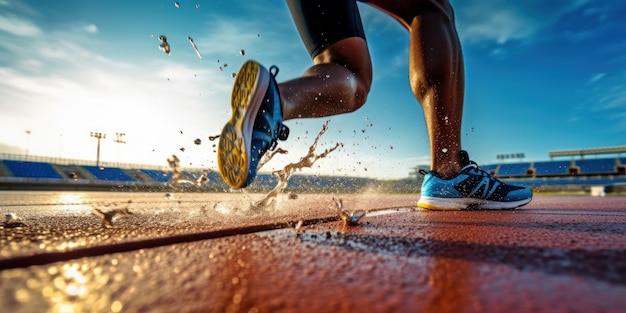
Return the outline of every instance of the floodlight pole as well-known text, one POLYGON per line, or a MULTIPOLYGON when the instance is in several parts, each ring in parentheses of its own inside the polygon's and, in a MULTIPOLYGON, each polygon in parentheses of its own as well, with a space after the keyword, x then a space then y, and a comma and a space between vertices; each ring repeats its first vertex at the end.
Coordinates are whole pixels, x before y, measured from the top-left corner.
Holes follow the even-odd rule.
POLYGON ((27 138, 25 154, 27 157, 29 154, 30 137, 31 131, 29 130, 25 130, 26 136, 27 134, 27 138))
MULTIPOLYGON (((116 140, 115 138, 114 142, 120 144, 125 144, 126 142, 123 138, 126 134, 122 132, 116 132, 116 140)), ((118 147, 118 163, 118 168, 119 166, 119 144, 118 147)))
POLYGON ((106 134, 98 132, 90 132, 90 136, 96 138, 97 138, 97 153, 96 166, 99 167, 100 165, 100 143, 101 139, 106 139, 106 134))

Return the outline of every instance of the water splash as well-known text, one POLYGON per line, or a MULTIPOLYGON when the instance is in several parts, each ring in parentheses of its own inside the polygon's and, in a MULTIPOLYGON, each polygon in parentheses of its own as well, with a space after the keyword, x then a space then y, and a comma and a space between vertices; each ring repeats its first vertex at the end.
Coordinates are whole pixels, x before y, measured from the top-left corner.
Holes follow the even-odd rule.
POLYGON ((180 179, 181 179, 180 164, 180 160, 176 155, 172 155, 171 157, 167 159, 168 164, 173 174, 170 180, 170 183, 175 185, 178 184, 180 179))
POLYGON ((163 35, 160 35, 158 38, 161 43, 159 47, 165 54, 169 56, 171 52, 170 46, 168 42, 167 41, 167 37, 163 35))
MULTIPOLYGON (((314 163, 318 160, 327 157, 330 153, 343 146, 343 143, 337 143, 334 147, 327 149, 322 154, 315 154, 315 150, 322 135, 327 131, 329 122, 328 119, 322 127, 322 129, 315 139, 313 143, 309 148, 307 155, 300 159, 300 161, 295 163, 291 163, 285 166, 282 170, 275 171, 271 174, 278 178, 278 182, 274 189, 267 194, 264 198, 256 202, 252 207, 252 209, 260 209, 272 203, 279 193, 286 188, 288 180, 295 171, 305 168, 311 168, 314 163)), ((277 150, 275 153, 264 156, 270 159, 278 153, 288 153, 284 150, 280 151, 277 150)), ((262 160, 260 163, 261 166, 267 163, 270 160, 262 160)))
POLYGON ((120 215, 132 215, 133 213, 126 207, 127 208, 119 209, 114 209, 106 211, 103 211, 97 208, 93 208, 94 213, 101 218, 101 226, 104 228, 113 227, 113 220, 115 216, 120 215))
POLYGON ((194 181, 186 179, 183 179, 182 174, 180 167, 180 159, 175 155, 171 155, 173 156, 167 159, 168 164, 173 173, 170 179, 170 185, 176 187, 180 186, 183 184, 189 184, 193 185, 200 188, 202 184, 208 181, 208 176, 209 170, 206 171, 199 177, 194 181))
POLYGON ((361 211, 348 212, 343 205, 342 199, 337 199, 333 197, 333 202, 334 202, 340 217, 344 221, 344 226, 357 226, 360 219, 366 215, 366 212, 361 210, 361 211))
POLYGON ((187 38, 190 43, 195 51, 198 57, 202 60, 202 56, 199 50, 192 37, 188 36, 187 38))
POLYGON ((4 228, 10 228, 25 227, 26 225, 16 214, 12 213, 7 213, 5 216, 5 220, 3 224, 4 228))

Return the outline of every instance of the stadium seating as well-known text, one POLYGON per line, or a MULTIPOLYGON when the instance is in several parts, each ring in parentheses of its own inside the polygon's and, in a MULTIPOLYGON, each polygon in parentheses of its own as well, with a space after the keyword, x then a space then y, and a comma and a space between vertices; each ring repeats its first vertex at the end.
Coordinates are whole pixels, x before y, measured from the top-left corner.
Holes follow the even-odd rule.
POLYGON ((506 163, 500 164, 500 167, 497 173, 498 176, 506 177, 519 176, 525 176, 527 173, 527 171, 530 167, 530 163, 524 162, 526 163, 506 163))
POLYGON ((603 174, 612 173, 616 172, 616 159, 584 159, 582 160, 576 160, 574 164, 580 168, 580 174, 603 174))
MULTIPOLYGON (((0 188, 15 188, 16 184, 51 184, 44 188, 65 188, 61 184, 67 184, 73 188, 79 185, 85 188, 108 186, 131 186, 145 189, 169 185, 173 175, 171 170, 133 168, 103 167, 78 165, 82 163, 71 163, 57 164, 42 162, 38 159, 31 161, 5 159, 0 161, 0 188)), ((600 158, 529 162, 488 164, 480 166, 483 170, 505 180, 529 186, 596 185, 626 184, 626 158, 600 158)), ((358 190, 369 186, 390 185, 383 181, 373 181, 367 178, 355 177, 305 175, 293 175, 288 182, 287 188, 294 190, 320 190, 324 191, 335 190, 358 190)), ((190 169, 181 171, 181 179, 196 182, 203 174, 208 178, 199 185, 188 185, 174 186, 197 190, 223 191, 229 189, 217 171, 205 169, 190 169)), ((253 191, 276 187, 278 179, 269 173, 260 173, 251 186, 253 191)), ((403 183, 410 182, 397 190, 419 190, 420 176, 403 179, 403 183)))
POLYGON ((571 161, 544 161, 540 162, 534 162, 535 175, 540 176, 551 176, 566 175, 570 175, 569 170, 571 166, 571 161))
POLYGON ((4 160, 3 163, 11 172, 15 177, 38 178, 47 178, 62 179, 62 176, 53 168, 51 164, 47 163, 37 162, 20 161, 8 160, 4 160))
POLYGON ((166 183, 170 181, 173 175, 172 171, 153 170, 149 169, 143 169, 140 171, 147 175, 152 179, 157 182, 161 182, 166 183))
POLYGON ((114 181, 124 181, 131 182, 135 180, 119 168, 108 167, 86 166, 82 166, 99 180, 114 181))

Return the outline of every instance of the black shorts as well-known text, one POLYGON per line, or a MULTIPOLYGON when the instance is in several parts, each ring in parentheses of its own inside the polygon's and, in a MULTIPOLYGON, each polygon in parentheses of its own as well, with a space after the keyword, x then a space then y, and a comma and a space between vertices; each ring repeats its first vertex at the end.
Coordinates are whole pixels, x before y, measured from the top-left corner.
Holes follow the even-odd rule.
POLYGON ((288 5, 295 23, 303 42, 308 50, 312 59, 326 48, 334 43, 346 38, 353 37, 358 37, 366 39, 357 5, 356 0, 287 0, 288 5))

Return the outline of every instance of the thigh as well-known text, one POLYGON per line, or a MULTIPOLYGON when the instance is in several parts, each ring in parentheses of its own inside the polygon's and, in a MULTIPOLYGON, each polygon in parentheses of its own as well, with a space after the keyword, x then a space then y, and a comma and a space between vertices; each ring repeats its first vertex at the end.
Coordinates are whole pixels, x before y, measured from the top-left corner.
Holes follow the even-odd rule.
POLYGON ((417 16, 427 12, 438 12, 443 14, 451 20, 453 19, 453 12, 448 0, 358 0, 378 9, 386 13, 400 22, 407 30, 413 19, 417 16))
POLYGON ((312 59, 314 58, 327 48, 337 42, 346 38, 357 37, 365 39, 361 18, 357 6, 356 0, 287 0, 288 5, 295 23, 303 42, 310 54, 312 59))

